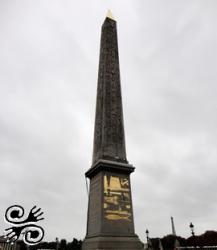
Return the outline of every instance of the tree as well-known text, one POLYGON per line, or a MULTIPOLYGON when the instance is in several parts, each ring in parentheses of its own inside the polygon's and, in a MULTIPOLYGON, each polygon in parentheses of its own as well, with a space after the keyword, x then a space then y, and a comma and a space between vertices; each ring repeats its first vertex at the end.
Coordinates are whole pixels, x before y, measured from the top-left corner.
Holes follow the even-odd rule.
POLYGON ((67 248, 67 241, 65 239, 61 239, 60 244, 60 250, 66 250, 67 248))

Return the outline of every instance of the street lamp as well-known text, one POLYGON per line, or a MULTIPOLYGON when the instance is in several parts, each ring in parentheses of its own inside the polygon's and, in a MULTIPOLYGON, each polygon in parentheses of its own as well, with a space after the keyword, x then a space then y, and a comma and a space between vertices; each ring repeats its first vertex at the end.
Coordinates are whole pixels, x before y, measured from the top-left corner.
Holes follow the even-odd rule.
POLYGON ((57 236, 55 240, 56 240, 56 250, 60 249, 59 248, 59 240, 57 236))
POLYGON ((195 249, 196 247, 195 236, 194 227, 193 223, 191 222, 189 226, 191 230, 191 232, 193 239, 193 243, 195 249))
POLYGON ((194 226, 192 222, 191 222, 189 226, 191 230, 191 233, 194 238, 195 235, 194 230, 194 226))
POLYGON ((146 234, 147 242, 147 246, 149 250, 149 232, 147 228, 145 232, 146 234))

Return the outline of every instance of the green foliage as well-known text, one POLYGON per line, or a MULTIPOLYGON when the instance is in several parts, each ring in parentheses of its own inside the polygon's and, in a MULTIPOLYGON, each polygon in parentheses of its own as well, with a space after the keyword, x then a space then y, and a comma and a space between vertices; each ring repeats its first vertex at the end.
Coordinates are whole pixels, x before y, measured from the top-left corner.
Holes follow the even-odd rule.
POLYGON ((61 239, 60 242, 59 249, 62 250, 66 250, 67 248, 67 241, 65 239, 61 239))
POLYGON ((183 238, 179 236, 171 235, 166 235, 168 236, 164 236, 161 240, 163 248, 167 250, 173 250, 175 245, 175 240, 177 239, 181 247, 182 246, 186 246, 186 240, 183 238))
POLYGON ((216 246, 217 244, 217 232, 215 231, 207 231, 203 234, 198 236, 194 236, 193 238, 193 236, 189 237, 186 241, 187 241, 187 245, 192 246, 216 246))
MULTIPOLYGON (((77 240, 76 238, 72 238, 74 239, 70 242, 67 242, 64 238, 63 240, 62 238, 58 244, 58 250, 81 250, 82 242, 81 240, 77 240)), ((44 249, 48 249, 57 250, 57 242, 42 242, 34 246, 30 246, 29 249, 30 250, 44 249)), ((25 247, 24 249, 20 249, 23 250, 27 250, 25 247)))
MULTIPOLYGON (((188 246, 216 246, 217 244, 217 231, 207 231, 203 234, 198 236, 192 236, 186 239, 179 236, 169 235, 165 236, 162 238, 152 238, 150 239, 152 247, 153 250, 160 250, 159 245, 160 240, 164 250, 174 250, 175 240, 177 239, 181 247, 188 246)), ((81 250, 82 242, 82 241, 75 238, 70 242, 68 242, 64 239, 61 239, 59 243, 58 244, 58 250, 81 250)), ((47 249, 57 250, 57 242, 42 242, 37 245, 28 247, 28 250, 47 249)), ((23 241, 19 241, 20 249, 21 250, 27 250, 27 248, 23 241)))

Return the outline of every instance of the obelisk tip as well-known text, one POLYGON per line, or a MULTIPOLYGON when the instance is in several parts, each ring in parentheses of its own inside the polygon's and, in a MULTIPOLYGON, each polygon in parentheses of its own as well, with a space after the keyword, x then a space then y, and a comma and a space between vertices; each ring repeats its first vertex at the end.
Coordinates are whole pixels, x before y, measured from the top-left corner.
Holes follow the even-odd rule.
POLYGON ((111 19, 115 21, 116 21, 115 18, 114 18, 112 13, 111 10, 108 10, 107 15, 106 17, 111 19))

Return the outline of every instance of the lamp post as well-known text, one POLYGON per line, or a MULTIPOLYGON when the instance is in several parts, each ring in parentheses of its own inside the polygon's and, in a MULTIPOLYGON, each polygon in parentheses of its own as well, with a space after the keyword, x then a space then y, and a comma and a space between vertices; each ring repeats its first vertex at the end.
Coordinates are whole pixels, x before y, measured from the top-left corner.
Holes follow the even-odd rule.
POLYGON ((194 228, 194 226, 192 222, 191 222, 189 226, 190 228, 193 239, 193 244, 196 249, 195 235, 194 228))
POLYGON ((59 248, 59 240, 57 236, 55 240, 56 240, 56 250, 60 249, 59 248))
POLYGON ((147 247, 149 250, 149 232, 147 228, 145 232, 146 233, 147 243, 147 247))
POLYGON ((191 222, 189 226, 191 230, 191 233, 194 238, 195 235, 194 230, 194 226, 192 222, 191 222))

